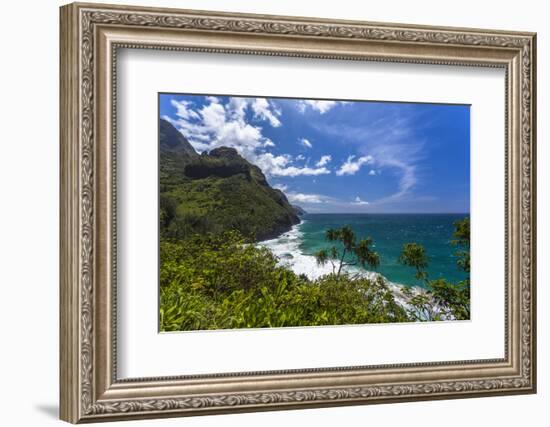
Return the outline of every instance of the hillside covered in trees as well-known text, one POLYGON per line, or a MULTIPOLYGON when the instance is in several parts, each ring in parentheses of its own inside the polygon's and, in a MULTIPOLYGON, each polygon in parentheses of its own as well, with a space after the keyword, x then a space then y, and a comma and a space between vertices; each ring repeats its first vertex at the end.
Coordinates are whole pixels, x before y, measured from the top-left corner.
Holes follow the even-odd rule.
POLYGON ((195 234, 212 233, 216 234, 228 230, 237 231, 251 240, 261 240, 275 237, 288 230, 295 224, 300 222, 301 209, 290 204, 283 192, 270 186, 261 170, 240 156, 234 148, 220 147, 199 155, 183 135, 166 120, 160 119, 160 225, 161 237, 177 239, 184 239, 195 234))

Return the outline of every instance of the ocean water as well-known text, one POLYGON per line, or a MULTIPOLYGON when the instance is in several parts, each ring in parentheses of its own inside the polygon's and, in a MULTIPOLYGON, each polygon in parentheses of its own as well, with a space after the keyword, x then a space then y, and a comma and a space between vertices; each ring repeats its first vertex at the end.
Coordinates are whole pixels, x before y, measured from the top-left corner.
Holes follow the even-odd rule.
MULTIPOLYGON (((398 260, 403 243, 413 242, 423 245, 428 257, 428 274, 431 279, 444 278, 452 282, 458 282, 466 277, 465 273, 459 270, 456 263, 457 259, 455 253, 458 249, 451 244, 454 222, 464 218, 468 214, 306 214, 301 223, 277 238, 259 243, 271 250, 285 264, 299 274, 304 274, 313 279, 333 271, 330 263, 323 267, 317 265, 313 254, 320 249, 330 247, 333 243, 325 240, 325 231, 330 228, 338 228, 349 224, 359 239, 369 236, 374 240, 373 249, 380 254, 380 265, 376 271, 384 276, 391 282, 411 286, 423 286, 423 283, 415 279, 413 268, 401 265, 398 260)), ((368 272, 359 267, 351 267, 357 271, 368 272)))

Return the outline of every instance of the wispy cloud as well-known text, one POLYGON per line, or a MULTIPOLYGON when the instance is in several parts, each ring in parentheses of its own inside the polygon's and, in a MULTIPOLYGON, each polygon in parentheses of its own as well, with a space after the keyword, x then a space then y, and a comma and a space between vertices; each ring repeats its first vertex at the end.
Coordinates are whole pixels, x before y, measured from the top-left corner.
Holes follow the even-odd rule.
POLYGON ((328 210, 342 211, 359 210, 364 211, 362 207, 364 207, 370 204, 368 201, 364 200, 357 196, 351 201, 342 199, 324 194, 314 193, 306 193, 292 190, 287 184, 276 184, 274 187, 284 192, 290 202, 293 203, 303 205, 313 212, 316 211, 330 209, 328 210))
POLYGON ((363 164, 371 164, 377 166, 369 171, 369 175, 379 174, 382 169, 388 169, 397 175, 397 188, 387 196, 371 201, 371 204, 378 204, 394 202, 412 193, 419 183, 419 169, 423 156, 424 141, 417 138, 415 133, 423 119, 416 113, 404 114, 401 109, 397 112, 389 107, 382 113, 368 119, 360 126, 351 126, 344 124, 316 124, 315 128, 319 131, 339 138, 342 142, 355 146, 356 151, 361 157, 348 159, 337 172, 339 176, 356 173, 363 164), (359 159, 370 157, 372 161, 364 161, 358 166, 359 159))
POLYGON ((418 180, 416 172, 417 168, 415 165, 409 164, 399 160, 392 159, 390 160, 385 160, 383 164, 389 167, 393 167, 400 171, 401 175, 398 185, 398 190, 389 196, 378 200, 377 203, 385 203, 397 200, 409 193, 417 183, 418 180))
POLYGON ((298 140, 301 145, 307 148, 312 148, 313 146, 311 142, 306 138, 299 138, 299 140, 298 140))
POLYGON ((172 99, 171 104, 176 110, 176 115, 181 118, 186 119, 199 119, 200 117, 197 112, 193 110, 193 102, 183 100, 179 101, 172 99))
POLYGON ((370 203, 367 201, 362 200, 358 195, 351 204, 358 205, 367 205, 370 203))
POLYGON ((338 199, 328 195, 316 193, 309 193, 301 191, 296 191, 292 189, 289 185, 280 183, 276 183, 272 187, 280 190, 284 192, 290 202, 307 206, 308 205, 331 204, 338 203, 342 203, 338 199))
POLYGON ((255 117, 269 121, 272 127, 277 127, 281 126, 281 122, 278 117, 281 116, 281 111, 273 106, 274 105, 264 98, 256 98, 251 105, 254 112, 255 117))

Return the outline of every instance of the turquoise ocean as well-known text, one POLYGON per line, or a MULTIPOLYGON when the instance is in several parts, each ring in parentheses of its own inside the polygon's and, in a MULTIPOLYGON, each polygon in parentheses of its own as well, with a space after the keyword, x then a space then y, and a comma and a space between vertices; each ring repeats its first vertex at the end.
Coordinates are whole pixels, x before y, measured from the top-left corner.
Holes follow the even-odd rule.
MULTIPOLYGON (((302 222, 277 238, 259 243, 269 248, 286 265, 299 274, 305 274, 312 279, 332 271, 330 264, 323 267, 317 266, 314 256, 314 252, 333 245, 325 239, 325 231, 330 228, 339 228, 348 224, 359 238, 370 236, 374 242, 373 249, 380 254, 380 267, 375 271, 386 277, 390 282, 410 286, 424 286, 414 276, 414 269, 399 264, 398 259, 403 243, 415 242, 424 246, 429 260, 428 274, 431 279, 444 278, 455 283, 464 279, 466 274, 457 268, 456 248, 451 244, 454 222, 464 218, 470 214, 307 214, 302 217, 302 222)), ((360 268, 353 267, 355 272, 368 272, 360 268)))

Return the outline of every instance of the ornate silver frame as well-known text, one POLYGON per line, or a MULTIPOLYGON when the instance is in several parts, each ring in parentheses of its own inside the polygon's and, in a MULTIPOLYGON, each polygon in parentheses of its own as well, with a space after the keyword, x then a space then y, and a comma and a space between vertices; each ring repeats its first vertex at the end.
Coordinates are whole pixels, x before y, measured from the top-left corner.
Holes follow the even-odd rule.
POLYGON ((61 32, 60 133, 61 137, 60 348, 61 419, 74 423, 83 422, 297 408, 528 393, 536 392, 535 286, 536 274, 535 67, 536 36, 532 33, 432 27, 347 21, 89 4, 73 4, 61 7, 61 32), (161 49, 360 60, 501 67, 506 70, 506 218, 506 334, 504 359, 366 367, 351 367, 169 378, 148 378, 122 381, 117 379, 115 326, 116 310, 116 256, 114 165, 116 58, 117 47, 161 49))

